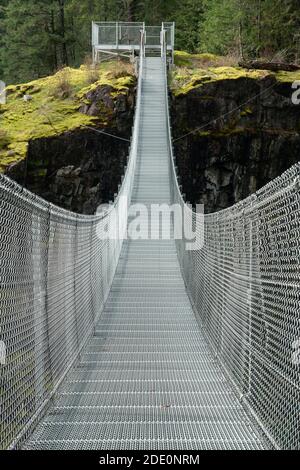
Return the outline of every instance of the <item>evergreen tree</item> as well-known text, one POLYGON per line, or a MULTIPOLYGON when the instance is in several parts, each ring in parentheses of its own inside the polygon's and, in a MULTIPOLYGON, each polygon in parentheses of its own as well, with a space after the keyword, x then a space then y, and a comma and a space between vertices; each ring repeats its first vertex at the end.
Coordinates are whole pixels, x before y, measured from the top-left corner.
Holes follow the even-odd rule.
POLYGON ((5 66, 5 76, 11 81, 27 80, 48 73, 53 67, 54 58, 48 31, 50 24, 50 10, 47 4, 42 1, 36 0, 10 0, 7 7, 4 21, 5 35, 3 42, 2 59, 5 66))
POLYGON ((174 18, 176 22, 176 48, 180 50, 186 50, 191 53, 196 52, 199 46, 199 31, 201 31, 203 18, 203 0, 182 0, 180 4, 174 13, 174 18))
POLYGON ((5 29, 2 48, 2 62, 5 66, 5 71, 4 75, 11 81, 22 81, 41 76, 53 72, 60 66, 68 65, 68 48, 74 41, 72 35, 73 35, 66 23, 65 10, 66 5, 64 0, 60 0, 50 1, 46 3, 42 0, 9 0, 5 12, 5 17, 3 21, 3 26, 5 29))
POLYGON ((271 58, 281 51, 288 59, 294 59, 296 54, 300 55, 300 38, 299 34, 300 12, 300 5, 298 0, 243 0, 203 0, 204 15, 199 33, 201 50, 220 54, 237 53, 241 56, 252 57, 266 57, 271 58))
POLYGON ((268 58, 277 57, 292 60, 296 57, 300 62, 300 0, 111 0, 26 0, 0 0, 0 78, 10 82, 24 81, 48 74, 65 65, 78 66, 82 63, 87 55, 91 56, 91 21, 144 21, 148 25, 160 25, 162 21, 176 21, 176 48, 193 52, 201 51, 222 54, 232 53, 247 58, 264 57, 268 58))
POLYGON ((4 77, 4 72, 5 64, 4 60, 3 55, 5 40, 5 32, 6 34, 4 21, 5 15, 5 9, 8 0, 0 0, 0 79, 1 81, 4 77))
POLYGON ((203 22, 200 28, 199 34, 200 40, 200 50, 206 52, 210 52, 222 55, 239 49, 240 39, 241 12, 239 8, 240 4, 239 0, 203 0, 203 5, 204 11, 203 18, 203 22))

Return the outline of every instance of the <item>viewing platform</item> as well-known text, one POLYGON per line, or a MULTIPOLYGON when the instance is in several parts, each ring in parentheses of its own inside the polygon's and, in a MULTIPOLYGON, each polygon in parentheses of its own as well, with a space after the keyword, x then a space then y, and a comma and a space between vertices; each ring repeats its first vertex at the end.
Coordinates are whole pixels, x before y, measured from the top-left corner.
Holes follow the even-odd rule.
POLYGON ((166 51, 169 59, 173 63, 174 56, 175 34, 175 23, 171 22, 165 22, 160 26, 147 26, 142 22, 92 22, 92 36, 93 58, 94 63, 100 62, 113 56, 121 56, 133 59, 140 49, 141 39, 141 34, 144 34, 144 44, 146 56, 163 56, 163 37, 165 34, 165 41, 166 51))

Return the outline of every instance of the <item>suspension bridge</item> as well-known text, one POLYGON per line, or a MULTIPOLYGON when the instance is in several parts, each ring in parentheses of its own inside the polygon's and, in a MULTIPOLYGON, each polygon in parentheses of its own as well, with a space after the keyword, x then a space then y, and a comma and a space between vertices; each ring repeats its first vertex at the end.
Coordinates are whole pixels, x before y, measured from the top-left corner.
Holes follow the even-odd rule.
POLYGON ((295 166, 252 196, 231 208, 205 216, 204 247, 195 251, 186 251, 184 239, 126 240, 121 237, 100 240, 97 234, 104 226, 125 234, 130 203, 186 205, 179 188, 173 154, 168 103, 166 37, 162 28, 159 57, 148 57, 143 30, 139 52, 139 68, 136 110, 130 153, 123 181, 113 206, 94 216, 73 214, 46 202, 5 177, 0 176, 0 235, 1 257, 0 291, 1 339, 6 348, 6 361, 1 362, 0 431, 1 447, 7 449, 260 449, 298 449, 300 440, 299 405, 299 370, 294 347, 300 335, 300 282, 299 278, 300 232, 300 165, 295 166), (118 209, 119 219, 114 218, 113 209, 118 209))

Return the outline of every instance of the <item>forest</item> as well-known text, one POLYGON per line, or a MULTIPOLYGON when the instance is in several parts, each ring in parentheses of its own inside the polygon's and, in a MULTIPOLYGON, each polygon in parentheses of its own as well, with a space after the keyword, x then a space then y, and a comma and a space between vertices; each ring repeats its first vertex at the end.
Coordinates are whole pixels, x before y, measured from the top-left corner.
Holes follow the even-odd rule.
POLYGON ((300 61, 300 0, 107 0, 12 0, 0 0, 0 78, 8 83, 22 82, 47 75, 65 66, 80 66, 91 54, 91 21, 144 21, 149 25, 159 24, 163 21, 176 21, 176 48, 190 52, 206 52, 246 59, 261 59, 295 62, 300 61))

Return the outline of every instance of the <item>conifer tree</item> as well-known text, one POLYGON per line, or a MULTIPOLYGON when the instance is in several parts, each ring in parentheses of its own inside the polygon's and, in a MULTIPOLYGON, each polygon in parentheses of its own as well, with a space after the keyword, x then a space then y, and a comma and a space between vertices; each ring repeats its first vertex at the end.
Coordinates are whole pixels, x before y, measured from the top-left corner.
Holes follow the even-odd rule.
POLYGON ((91 52, 91 21, 144 21, 148 25, 160 25, 162 21, 176 21, 176 48, 192 52, 210 52, 218 54, 233 54, 247 58, 278 58, 282 60, 300 60, 300 4, 298 0, 110 0, 0 0, 0 79, 10 82, 25 81, 51 73, 64 65, 79 66, 91 52))

